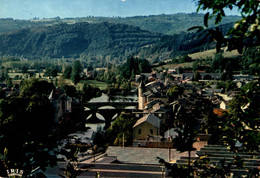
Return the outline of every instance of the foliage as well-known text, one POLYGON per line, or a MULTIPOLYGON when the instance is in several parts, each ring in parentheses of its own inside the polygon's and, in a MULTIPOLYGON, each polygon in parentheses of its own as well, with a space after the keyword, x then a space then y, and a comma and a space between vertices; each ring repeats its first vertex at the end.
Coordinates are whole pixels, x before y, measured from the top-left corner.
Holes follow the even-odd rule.
POLYGON ((107 132, 100 127, 99 127, 96 132, 94 132, 92 136, 93 142, 93 144, 98 146, 99 147, 106 147, 106 143, 107 145, 108 143, 109 138, 107 132))
POLYGON ((99 88, 86 82, 85 83, 84 81, 83 86, 81 91, 79 91, 79 96, 82 102, 84 102, 88 101, 92 98, 96 97, 101 96, 101 92, 99 88))
MULTIPOLYGON (((124 18, 118 17, 96 17, 90 16, 88 17, 59 19, 59 21, 56 19, 41 19, 37 21, 20 20, 10 19, 12 18, 6 19, 0 19, 0 33, 4 33, 24 28, 28 28, 40 26, 46 26, 46 25, 50 26, 61 22, 65 23, 86 22, 92 22, 97 23, 106 22, 120 24, 125 24, 133 26, 137 26, 145 30, 151 31, 157 33, 167 34, 169 35, 174 34, 178 34, 181 32, 186 31, 191 26, 200 25, 203 18, 203 14, 193 13, 188 14, 184 13, 178 13, 176 14, 166 14, 143 16, 137 16, 124 18)), ((226 16, 222 21, 222 23, 228 23, 236 21, 241 18, 238 16, 226 16)), ((214 26, 214 20, 210 18, 209 26, 214 26)))
POLYGON ((116 119, 108 130, 109 137, 110 139, 110 144, 113 145, 122 145, 123 140, 123 136, 124 134, 124 138, 125 146, 127 146, 132 145, 133 135, 133 127, 136 122, 136 118, 132 115, 127 113, 121 113, 116 119))
MULTIPOLYGON (((77 170, 77 166, 76 164, 78 161, 77 157, 80 150, 77 145, 70 144, 65 146, 70 150, 68 151, 65 149, 61 149, 60 154, 65 156, 66 157, 67 165, 65 168, 61 168, 61 170, 65 171, 65 175, 68 177, 72 178, 76 178, 79 174, 80 176, 81 171, 77 170)), ((64 177, 61 175, 60 175, 60 176, 64 177)))
POLYGON ((260 70, 260 60, 259 47, 249 47, 245 48, 242 55, 240 56, 232 57, 228 58, 223 56, 223 53, 218 53, 213 57, 209 57, 203 60, 197 61, 193 63, 193 71, 195 71, 195 69, 199 70, 203 69, 209 72, 216 73, 222 73, 222 80, 232 80, 234 71, 241 71, 241 73, 246 74, 254 75, 258 75, 258 74, 260 70))
POLYGON ((158 42, 161 35, 149 32, 136 27, 120 24, 112 24, 104 22, 105 23, 88 23, 62 24, 50 26, 43 26, 31 29, 24 29, 13 32, 0 35, 1 47, 1 55, 18 56, 22 56, 30 59, 39 58, 63 58, 61 57, 70 58, 80 58, 85 61, 87 60, 89 64, 93 64, 97 67, 97 60, 103 67, 108 59, 114 59, 118 61, 122 60, 126 56, 133 54, 141 47, 158 42))
POLYGON ((173 113, 174 111, 174 124, 175 130, 178 134, 173 140, 173 145, 177 150, 182 152, 187 151, 188 151, 189 155, 189 163, 188 165, 190 169, 190 155, 192 150, 194 150, 193 145, 193 144, 196 140, 197 133, 200 132, 204 133, 208 128, 212 115, 213 112, 212 105, 209 100, 200 98, 200 97, 194 94, 192 95, 191 95, 189 99, 180 99, 175 103, 173 113))
POLYGON ((187 55, 183 55, 185 56, 181 56, 179 59, 180 64, 181 63, 190 62, 192 61, 192 58, 187 55))
POLYGON ((260 52, 259 47, 253 47, 251 48, 247 48, 243 51, 243 55, 241 60, 240 62, 241 67, 242 65, 243 71, 244 71, 252 75, 259 75, 260 73, 260 52))
POLYGON ((135 76, 132 75, 143 73, 147 73, 151 72, 151 67, 148 61, 144 59, 140 59, 132 57, 131 57, 127 59, 126 63, 121 66, 120 70, 121 76, 122 74, 125 79, 129 79, 135 76))
POLYGON ((239 147, 237 145, 241 144, 241 148, 245 151, 254 152, 258 152, 260 143, 260 132, 259 127, 260 123, 259 120, 260 102, 259 97, 260 93, 259 82, 253 82, 245 86, 243 90, 233 99, 229 105, 229 109, 228 113, 224 117, 225 121, 224 128, 222 129, 225 135, 223 139, 225 144, 227 145, 233 150, 237 152, 239 151, 239 147))
POLYGON ((197 11, 201 10, 211 10, 211 12, 206 13, 204 17, 204 27, 193 27, 192 29, 199 28, 198 33, 204 29, 209 33, 210 33, 212 38, 214 38, 217 42, 217 47, 216 45, 217 52, 220 52, 220 48, 222 44, 227 44, 230 49, 237 49, 241 54, 243 48, 245 39, 250 39, 255 45, 259 45, 259 36, 260 31, 259 26, 260 15, 259 1, 255 0, 248 0, 250 1, 240 0, 232 1, 228 0, 222 1, 224 0, 198 0, 198 7, 197 11), (208 28, 208 19, 215 17, 215 24, 217 25, 221 22, 223 17, 225 16, 225 11, 224 13, 225 8, 229 8, 231 10, 236 7, 240 12, 242 16, 241 20, 237 21, 233 28, 229 29, 228 38, 224 37, 224 36, 219 29, 219 26, 214 29, 208 28))
POLYGON ((51 67, 47 67, 45 70, 45 71, 44 75, 50 77, 54 77, 58 76, 58 70, 59 72, 58 66, 53 66, 51 67))
POLYGON ((167 91, 167 96, 168 96, 170 101, 174 101, 175 99, 179 99, 177 98, 182 95, 184 91, 184 88, 178 85, 175 85, 173 86, 169 89, 167 91))
POLYGON ((196 71, 193 78, 194 81, 198 81, 201 80, 201 76, 199 72, 200 71, 196 71))
POLYGON ((106 89, 107 93, 107 94, 112 95, 117 92, 121 91, 124 93, 131 91, 131 82, 134 78, 136 74, 140 74, 142 72, 151 72, 151 67, 150 63, 147 61, 148 60, 131 57, 127 59, 126 63, 120 66, 115 66, 109 65, 109 67, 107 70, 103 70, 99 71, 98 72, 96 79, 97 80, 106 82, 108 84, 106 89))
POLYGON ((81 61, 76 60, 73 64, 73 65, 71 73, 71 79, 75 85, 76 84, 81 80, 81 73, 83 70, 82 66, 80 62, 81 61))
POLYGON ((5 81, 9 78, 8 73, 9 72, 5 69, 0 69, 0 80, 1 82, 5 81))
POLYGON ((33 79, 30 81, 24 81, 21 87, 22 91, 20 95, 16 95, 0 100, 0 150, 0 154, 4 154, 3 151, 7 150, 4 162, 7 168, 16 168, 24 170, 24 174, 28 175, 34 168, 39 167, 43 170, 49 165, 53 166, 56 162, 56 158, 54 150, 56 146, 56 137, 53 129, 54 123, 54 109, 47 96, 52 87, 51 84, 33 79))
POLYGON ((68 67, 67 65, 64 71, 64 74, 63 75, 65 79, 70 79, 71 77, 72 70, 72 66, 69 65, 68 67))
POLYGON ((25 80, 21 81, 20 87, 21 93, 20 91, 20 96, 24 98, 28 97, 31 98, 35 97, 40 97, 47 98, 51 92, 54 88, 53 84, 50 83, 46 81, 41 81, 38 79, 33 78, 29 80, 25 80))
POLYGON ((66 85, 62 87, 64 88, 63 89, 66 95, 72 97, 78 98, 78 93, 75 87, 70 85, 66 85))
MULTIPOLYGON (((153 60, 157 59, 160 60, 198 51, 204 49, 208 39, 196 39, 197 34, 191 33, 186 34, 186 30, 182 27, 184 24, 186 29, 190 27, 186 25, 199 24, 203 14, 179 14, 175 17, 169 16, 167 19, 166 16, 134 18, 132 20, 142 21, 142 23, 133 24, 130 18, 116 18, 106 19, 112 23, 102 23, 105 19, 99 19, 97 23, 74 23, 69 25, 65 23, 57 25, 43 26, 31 29, 24 29, 0 35, 0 41, 2 41, 1 52, 1 56, 21 56, 21 59, 45 59, 66 58, 80 59, 85 67, 91 69, 91 66, 96 67, 105 67, 108 61, 116 64, 121 63, 129 56, 138 56, 141 58, 149 58, 153 60), (176 30, 162 22, 170 18, 172 26, 181 23, 177 34, 172 34, 163 36, 159 33, 148 32, 153 28, 151 26, 147 27, 147 18, 152 19, 160 19, 157 24, 151 23, 160 31, 168 32, 170 27, 172 32, 176 30), (196 20, 186 24, 186 21, 194 17, 196 20), (122 25, 120 21, 124 21, 123 24, 128 24, 132 26, 122 25), (135 27, 141 25, 141 28, 135 27), (149 31, 142 30, 143 28, 149 31), (166 27, 169 29, 165 31, 166 27), (114 22, 118 20, 118 23, 114 22)), ((30 67, 27 61, 7 61, 4 66, 10 66, 17 67, 22 66, 30 67)), ((228 17, 227 22, 234 21, 239 17, 228 17)))

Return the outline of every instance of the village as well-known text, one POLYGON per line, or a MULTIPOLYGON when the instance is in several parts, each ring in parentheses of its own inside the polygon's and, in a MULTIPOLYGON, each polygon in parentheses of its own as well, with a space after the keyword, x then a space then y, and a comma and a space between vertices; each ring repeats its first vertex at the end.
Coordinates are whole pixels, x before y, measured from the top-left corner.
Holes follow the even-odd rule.
MULTIPOLYGON (((93 151, 87 153, 87 157, 79 153, 78 164, 82 166, 86 164, 89 165, 95 163, 93 170, 89 169, 90 172, 85 175, 92 175, 97 172, 102 175, 116 175, 125 176, 134 175, 143 177, 152 175, 156 177, 161 175, 168 176, 172 174, 171 168, 163 168, 163 171, 155 167, 162 166, 158 159, 162 159, 171 164, 184 165, 190 161, 194 162, 201 156, 207 154, 210 162, 216 164, 222 160, 226 160, 226 164, 231 163, 233 158, 238 155, 234 153, 226 146, 221 145, 216 138, 221 136, 211 130, 216 125, 223 125, 221 118, 229 111, 229 104, 236 95, 238 95, 240 89, 247 84, 257 82, 259 78, 249 75, 233 75, 233 82, 235 85, 232 89, 220 88, 213 82, 219 81, 221 76, 219 73, 211 73, 199 72, 199 78, 194 80, 196 73, 190 72, 178 74, 175 69, 169 69, 159 73, 154 72, 137 74, 134 80, 138 86, 138 102, 135 109, 127 110, 122 111, 128 113, 135 117, 136 121, 132 127, 132 141, 130 145, 125 143, 124 134, 121 134, 122 138, 117 142, 118 146, 109 146, 104 150, 97 148, 97 156, 93 155, 93 151), (185 144, 191 144, 192 148, 180 151, 176 148, 185 146, 185 144), (114 165, 123 164, 125 168, 121 171, 114 165), (187 143, 178 140, 178 136, 181 139, 188 139, 187 143), (137 171, 131 170, 133 166, 141 168, 137 171), (188 128, 187 133, 183 133, 186 124, 188 128), (142 166, 149 167, 149 171, 145 170, 142 166), (215 125, 211 125, 206 122, 210 122, 215 125), (168 77, 163 78, 166 74, 168 77)), ((242 153, 238 156, 244 157, 244 168, 233 168, 231 173, 241 175, 246 174, 248 168, 253 169, 259 165, 259 157, 251 153, 242 153)), ((71 112, 71 108, 72 100, 68 98, 66 100, 68 107, 62 111, 71 112)), ((239 149, 242 145, 237 141, 234 145, 239 149)), ((62 108, 61 105, 55 108, 62 108)), ((78 140, 77 134, 74 134, 78 140)), ((244 106, 244 110, 248 106, 244 106)), ((111 125, 113 126, 113 120, 111 125)))
POLYGON ((38 1, 1 1, 0 12, 0 177, 67 177, 71 178, 82 177, 148 177, 152 178, 177 177, 228 177, 232 178, 249 177, 260 177, 260 54, 259 1, 251 0, 222 1, 218 0, 185 0, 181 1, 167 0, 162 1, 154 0, 133 1, 129 0, 70 1, 66 0, 38 1))
MULTIPOLYGON (((131 83, 136 87, 136 99, 131 99, 123 102, 113 101, 105 101, 101 98, 101 103, 86 102, 67 90, 66 86, 53 88, 48 95, 48 99, 54 108, 54 122, 56 128, 63 136, 59 143, 58 166, 54 168, 48 168, 44 174, 51 176, 56 175, 67 164, 72 166, 72 170, 91 176, 98 174, 102 176, 114 175, 123 176, 169 176, 173 173, 172 166, 168 167, 163 163, 175 164, 181 166, 193 165, 202 155, 207 155, 212 164, 216 164, 222 160, 226 160, 226 164, 233 162, 233 158, 238 155, 244 159, 244 165, 243 169, 233 167, 231 173, 240 175, 247 174, 247 169, 256 169, 259 164, 259 155, 245 152, 238 154, 220 142, 225 135, 220 133, 222 128, 218 129, 214 127, 224 127, 223 118, 229 111, 229 106, 233 99, 238 96, 245 86, 257 85, 259 77, 238 72, 232 76, 233 80, 225 83, 221 79, 222 73, 207 73, 203 71, 192 72, 189 68, 180 72, 175 68, 161 71, 153 71, 149 73, 139 73, 131 83), (126 115, 131 120, 132 124, 124 126, 123 131, 119 131, 115 141, 112 145, 96 135, 115 129, 114 122, 126 115), (68 153, 75 154, 75 160, 67 157, 68 153), (73 153, 71 145, 80 149, 73 153), (94 131, 88 124, 96 125, 94 131), (94 167, 84 171, 87 165, 94 167), (97 117, 97 113, 101 114, 102 118, 97 117)), ((20 91, 14 88, 10 89, 6 83, 1 84, 2 92, 7 98, 20 91)), ((83 70, 80 76, 86 76, 89 80, 101 70, 83 70)), ((235 149, 242 149, 242 144, 237 140, 234 144, 235 149)), ((241 103, 242 110, 246 110, 249 104, 241 103)), ((256 92, 255 102, 259 101, 259 96, 256 92)), ((40 80, 51 80, 47 77, 40 80)), ((126 120, 118 124, 123 125, 126 120)), ((104 76, 109 71, 105 70, 104 76)))

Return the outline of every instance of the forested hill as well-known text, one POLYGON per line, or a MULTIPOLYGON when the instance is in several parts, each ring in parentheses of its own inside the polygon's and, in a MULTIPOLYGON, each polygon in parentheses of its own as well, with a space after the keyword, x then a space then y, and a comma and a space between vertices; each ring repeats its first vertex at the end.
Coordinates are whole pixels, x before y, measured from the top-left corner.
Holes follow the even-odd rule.
MULTIPOLYGON (((111 18, 97 17, 92 17, 78 18, 77 20, 80 21, 87 21, 95 23, 98 22, 103 22, 118 23, 130 25, 137 26, 144 30, 147 30, 153 32, 165 34, 169 35, 178 34, 182 32, 186 33, 188 29, 194 26, 203 26, 204 24, 203 25, 204 14, 194 13, 178 13, 176 14, 170 14, 168 15, 164 14, 158 15, 140 16, 128 17, 124 18, 118 17, 111 18)), ((241 19, 241 17, 239 16, 227 16, 225 17, 224 17, 220 24, 221 25, 229 23, 233 23, 241 19)), ((214 21, 215 23, 215 19, 210 19, 208 24, 210 28, 211 27, 215 26, 214 21)), ((72 23, 74 22, 72 21, 77 19, 65 19, 63 20, 72 23)))
POLYGON ((94 23, 90 24, 85 22, 83 23, 78 23, 69 25, 64 23, 62 24, 50 26, 43 26, 34 28, 18 30, 0 35, 0 55, 21 56, 28 58, 35 58, 35 59, 44 57, 51 58, 71 57, 75 58, 79 57, 86 58, 96 57, 100 56, 100 58, 109 57, 109 59, 119 58, 120 59, 124 58, 137 51, 142 47, 156 43, 160 41, 161 35, 142 30, 140 28, 121 24, 99 23, 94 23))
MULTIPOLYGON (((113 18, 97 17, 72 18, 62 19, 58 18, 50 19, 37 19, 30 21, 7 19, 0 19, 0 56, 12 56, 23 57, 28 59, 57 58, 79 58, 84 60, 94 66, 104 66, 109 61, 115 63, 122 62, 130 56, 135 56, 150 59, 153 61, 164 60, 180 55, 195 52, 214 47, 214 44, 207 45, 209 39, 197 39, 197 33, 187 33, 187 29, 195 25, 202 25, 203 21, 203 14, 180 14, 168 15, 142 16, 122 18, 118 17, 113 18)), ((221 29, 225 31, 233 25, 234 21, 238 20, 241 17, 235 16, 227 16, 222 22, 231 22, 227 24, 221 25, 221 29)), ((210 20, 210 26, 214 23, 210 20)))
MULTIPOLYGON (((73 24, 79 22, 98 23, 107 22, 112 23, 125 24, 133 26, 137 26, 144 30, 159 33, 171 35, 173 34, 177 34, 181 32, 187 32, 187 29, 193 26, 203 25, 203 20, 204 14, 190 13, 191 14, 183 13, 174 14, 166 15, 165 14, 159 15, 140 16, 128 17, 122 18, 124 17, 93 17, 69 18, 61 19, 58 17, 50 19, 38 19, 36 18, 32 20, 22 20, 4 19, 0 19, 0 34, 3 33, 18 29, 35 27, 40 26, 48 26, 56 24, 63 23, 73 24)), ((225 16, 220 24, 224 24, 237 21, 242 18, 238 16, 225 16)), ((210 27, 214 26, 214 19, 210 19, 209 24, 210 27)))

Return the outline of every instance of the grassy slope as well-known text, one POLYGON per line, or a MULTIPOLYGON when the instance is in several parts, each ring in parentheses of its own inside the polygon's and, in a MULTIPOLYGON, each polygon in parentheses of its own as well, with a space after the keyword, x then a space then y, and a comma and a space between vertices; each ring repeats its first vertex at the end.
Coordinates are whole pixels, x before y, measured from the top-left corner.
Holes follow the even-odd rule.
MULTIPOLYGON (((193 59, 204 59, 208 57, 214 57, 216 53, 216 50, 214 49, 210 49, 212 50, 202 51, 204 52, 199 52, 191 54, 188 55, 193 59)), ((225 51, 223 52, 223 56, 228 58, 235 57, 241 55, 236 51, 238 50, 233 50, 231 51, 225 51)))
POLYGON ((188 67, 192 67, 193 62, 186 62, 188 63, 174 64, 166 64, 162 66, 158 67, 156 67, 157 70, 166 69, 175 69, 181 67, 183 68, 188 67))
POLYGON ((100 90, 102 90, 106 89, 107 85, 107 83, 95 80, 88 80, 89 83, 98 87, 99 87, 100 90))
MULTIPOLYGON (((213 59, 216 53, 216 51, 215 49, 211 49, 206 51, 193 53, 188 55, 194 60, 199 59, 206 59, 208 57, 212 57, 213 59)), ((166 64, 155 68, 159 70, 164 69, 175 69, 181 67, 183 68, 188 67, 192 67, 193 62, 186 62, 188 63, 174 64, 166 64)), ((238 53, 237 50, 228 51, 224 51, 224 47, 223 50, 223 56, 229 58, 238 57, 236 56, 242 55, 238 53)))

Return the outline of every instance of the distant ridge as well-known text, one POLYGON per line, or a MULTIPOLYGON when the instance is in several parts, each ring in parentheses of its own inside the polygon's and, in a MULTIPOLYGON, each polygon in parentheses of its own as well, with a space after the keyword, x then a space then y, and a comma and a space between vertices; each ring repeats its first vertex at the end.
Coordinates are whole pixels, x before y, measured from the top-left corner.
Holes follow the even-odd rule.
MULTIPOLYGON (((195 25, 202 25, 203 21, 203 14, 191 13, 193 14, 184 14, 180 13, 171 15, 157 15, 128 17, 124 18, 118 17, 113 18, 103 17, 68 18, 64 19, 57 18, 49 19, 35 19, 30 21, 7 19, 0 19, 0 56, 12 56, 35 60, 40 59, 67 58, 75 59, 79 58, 96 67, 103 67, 109 62, 116 64, 123 63, 128 57, 133 56, 148 59, 152 62, 157 62, 175 58, 177 56, 184 55, 200 51, 204 49, 210 49, 214 48, 214 43, 209 43, 209 38, 202 39, 198 39, 196 33, 191 32, 187 32, 187 29, 195 25)), ((225 34, 229 28, 233 26, 234 22, 240 18, 239 16, 227 16, 223 21, 224 24, 220 25, 220 28, 225 34)), ((213 27, 213 20, 208 24, 213 27)))
POLYGON ((64 23, 51 26, 45 26, 28 29, 22 29, 0 35, 0 54, 8 56, 22 56, 30 59, 45 58, 58 58, 65 57, 65 58, 92 57, 101 56, 101 58, 108 56, 111 58, 122 58, 137 51, 141 47, 159 42, 161 35, 142 30, 140 28, 122 24, 98 23, 92 23, 92 24, 84 22, 85 23, 78 23, 70 25, 64 23))
MULTIPOLYGON (((144 30, 159 33, 171 35, 173 34, 177 34, 181 32, 187 32, 187 29, 193 26, 199 25, 203 25, 203 20, 204 14, 192 13, 178 13, 176 14, 167 14, 143 16, 125 17, 92 17, 68 18, 60 19, 59 17, 48 19, 43 19, 21 20, 14 20, 10 18, 4 19, 0 19, 0 34, 3 33, 23 28, 28 28, 40 26, 48 26, 56 24, 63 23, 73 24, 78 22, 99 23, 106 22, 120 24, 125 24, 133 26, 137 26, 144 30)), ((221 24, 224 24, 237 21, 242 17, 236 16, 227 16, 222 20, 221 24)), ((214 26, 214 19, 212 19, 208 22, 210 27, 214 26)))

